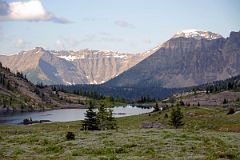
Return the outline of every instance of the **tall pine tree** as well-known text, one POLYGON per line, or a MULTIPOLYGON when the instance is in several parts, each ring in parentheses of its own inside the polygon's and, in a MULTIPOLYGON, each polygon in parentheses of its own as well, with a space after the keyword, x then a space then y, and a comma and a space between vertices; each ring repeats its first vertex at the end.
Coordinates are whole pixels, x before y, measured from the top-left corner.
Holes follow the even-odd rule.
POLYGON ((92 111, 94 110, 94 106, 92 102, 90 101, 88 110, 86 111, 85 118, 82 125, 83 130, 98 130, 97 120, 97 116, 96 112, 92 111))

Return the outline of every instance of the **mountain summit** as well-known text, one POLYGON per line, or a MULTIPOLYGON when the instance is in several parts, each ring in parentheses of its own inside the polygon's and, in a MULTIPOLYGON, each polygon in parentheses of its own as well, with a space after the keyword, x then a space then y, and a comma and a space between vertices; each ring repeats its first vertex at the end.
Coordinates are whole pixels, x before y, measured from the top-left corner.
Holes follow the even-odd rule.
POLYGON ((143 86, 141 87, 155 86, 167 88, 176 88, 193 86, 219 80, 223 80, 240 74, 240 32, 231 32, 230 37, 226 38, 222 38, 216 34, 209 32, 201 32, 196 31, 192 32, 181 32, 166 42, 162 44, 160 48, 147 58, 127 71, 121 74, 117 77, 107 82, 105 85, 113 87, 136 87, 143 86))
POLYGON ((199 40, 202 39, 212 40, 215 39, 224 38, 219 34, 213 33, 209 31, 202 31, 194 29, 190 29, 188 30, 184 30, 176 33, 173 37, 174 38, 184 37, 185 38, 194 38, 199 40))

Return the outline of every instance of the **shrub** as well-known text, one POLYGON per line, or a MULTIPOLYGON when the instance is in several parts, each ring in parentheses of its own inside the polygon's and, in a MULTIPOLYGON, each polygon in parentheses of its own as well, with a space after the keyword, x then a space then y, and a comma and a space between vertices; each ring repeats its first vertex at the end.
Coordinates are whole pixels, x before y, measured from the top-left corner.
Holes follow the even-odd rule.
POLYGON ((32 119, 31 118, 27 119, 27 118, 23 120, 23 124, 26 125, 31 124, 32 123, 32 119))
POLYGON ((182 118, 183 120, 183 114, 180 107, 177 106, 176 110, 174 107, 172 110, 171 115, 170 124, 174 126, 176 129, 183 125, 182 118))
POLYGON ((227 104, 228 102, 228 100, 224 98, 223 104, 227 104))
POLYGON ((166 113, 165 112, 164 118, 167 119, 168 118, 168 114, 166 113))
POLYGON ((75 138, 75 134, 72 132, 67 132, 66 137, 67 140, 74 140, 75 138))
POLYGON ((174 103, 176 102, 176 98, 173 96, 172 95, 169 99, 169 102, 173 104, 174 103))
POLYGON ((183 101, 181 99, 179 103, 180 106, 184 106, 185 105, 183 101))
POLYGON ((64 150, 63 146, 59 145, 49 145, 46 149, 47 152, 50 153, 63 153, 64 151, 64 150))
POLYGON ((234 108, 229 108, 229 110, 227 114, 230 115, 230 114, 234 114, 235 112, 234 108))

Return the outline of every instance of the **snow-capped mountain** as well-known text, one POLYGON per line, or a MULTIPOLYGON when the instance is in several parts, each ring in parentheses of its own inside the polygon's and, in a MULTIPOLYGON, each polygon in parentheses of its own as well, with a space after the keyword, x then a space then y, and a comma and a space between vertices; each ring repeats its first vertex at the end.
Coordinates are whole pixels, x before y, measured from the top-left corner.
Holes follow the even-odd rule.
POLYGON ((100 84, 105 82, 115 77, 130 68, 144 59, 153 52, 139 54, 117 53, 119 52, 106 51, 92 50, 88 49, 77 51, 49 51, 44 49, 40 47, 35 47, 37 48, 27 51, 23 51, 16 55, 8 56, 0 56, 0 60, 4 66, 6 66, 13 71, 20 71, 26 73, 29 80, 31 80, 33 83, 42 82, 46 84, 64 84, 68 85, 73 84, 100 84))
POLYGON ((190 29, 188 30, 184 30, 180 32, 177 32, 173 37, 173 38, 177 38, 181 37, 188 38, 203 39, 211 40, 215 39, 224 38, 219 34, 213 33, 209 31, 202 31, 194 29, 190 29))
POLYGON ((160 48, 144 60, 113 79, 105 83, 106 86, 113 87, 153 87, 176 88, 187 87, 212 82, 218 80, 223 80, 240 74, 240 32, 231 32, 229 38, 222 38, 220 35, 209 32, 195 31, 178 32, 174 37, 162 44, 160 48), (184 37, 186 38, 179 38, 184 37))

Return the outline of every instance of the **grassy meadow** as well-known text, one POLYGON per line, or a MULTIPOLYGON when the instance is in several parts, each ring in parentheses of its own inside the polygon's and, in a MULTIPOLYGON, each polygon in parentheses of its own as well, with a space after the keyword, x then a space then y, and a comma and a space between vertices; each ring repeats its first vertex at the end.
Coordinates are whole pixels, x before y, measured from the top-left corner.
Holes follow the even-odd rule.
POLYGON ((184 121, 185 125, 179 129, 173 129, 168 123, 171 109, 165 110, 159 113, 153 113, 134 116, 125 117, 117 119, 118 129, 105 131, 81 131, 81 121, 58 123, 41 124, 25 126, 7 125, 0 125, 0 159, 52 159, 64 159, 69 160, 73 159, 87 160, 91 159, 110 160, 127 159, 132 160, 178 159, 236 159, 240 159, 240 113, 237 112, 231 115, 227 115, 228 110, 223 108, 203 107, 181 107, 184 114, 184 121), (163 125, 165 129, 142 129, 142 122, 157 122, 163 125), (68 140, 64 137, 69 130, 75 134, 75 140, 68 140))

